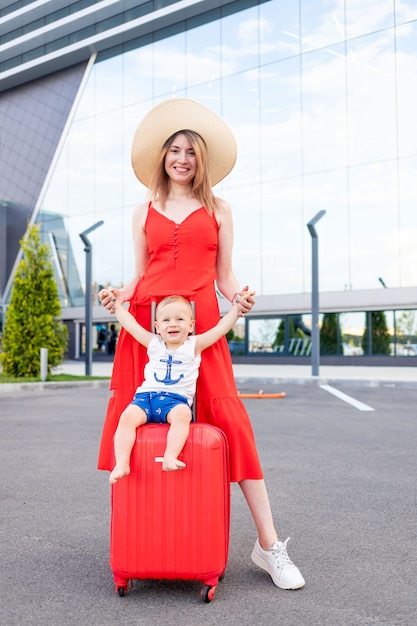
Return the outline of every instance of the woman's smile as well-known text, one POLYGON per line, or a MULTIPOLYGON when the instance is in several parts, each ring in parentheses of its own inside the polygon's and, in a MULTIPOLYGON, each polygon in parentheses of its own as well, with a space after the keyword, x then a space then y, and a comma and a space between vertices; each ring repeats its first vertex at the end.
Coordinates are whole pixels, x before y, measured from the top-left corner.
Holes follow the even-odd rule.
POLYGON ((192 181, 196 172, 197 162, 194 150, 188 138, 182 134, 178 134, 166 154, 165 161, 165 168, 166 172, 171 179, 175 181, 180 181, 188 183, 192 181))

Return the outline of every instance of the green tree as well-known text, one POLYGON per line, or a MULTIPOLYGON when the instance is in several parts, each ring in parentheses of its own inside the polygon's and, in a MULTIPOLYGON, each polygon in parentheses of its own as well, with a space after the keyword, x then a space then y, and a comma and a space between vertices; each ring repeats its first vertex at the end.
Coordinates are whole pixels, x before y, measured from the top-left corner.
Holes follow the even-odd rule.
MULTIPOLYGON (((284 345, 285 337, 285 319, 282 319, 280 322, 276 331, 276 335, 272 345, 276 348, 277 347, 284 345)), ((289 316, 288 319, 289 339, 296 338, 305 338, 306 334, 298 327, 296 329, 294 322, 294 316, 289 316)))
POLYGON ((4 374, 17 377, 36 377, 40 375, 40 348, 48 348, 48 372, 62 361, 67 344, 67 328, 59 319, 61 308, 52 265, 49 259, 49 247, 41 243, 39 226, 30 224, 21 241, 23 256, 18 266, 12 287, 11 298, 7 311, 2 343, 2 352, 0 356, 4 374))
POLYGON ((320 353, 323 355, 328 355, 337 354, 338 350, 338 335, 339 335, 337 313, 325 313, 323 316, 320 332, 320 353))
POLYGON ((416 324, 416 316, 415 312, 410 310, 411 311, 404 311, 400 317, 397 321, 398 334, 403 335, 405 340, 411 341, 416 332, 417 325, 416 324))
POLYGON ((387 326, 385 313, 382 311, 374 311, 366 316, 366 324, 363 336, 362 337, 362 346, 364 354, 368 354, 369 319, 370 317, 371 331, 371 354, 373 355, 390 354, 390 346, 391 338, 387 326))
MULTIPOLYGON (((283 318, 280 322, 276 331, 276 335, 273 344, 274 347, 280 346, 284 345, 285 337, 285 321, 283 318)), ((292 319, 290 316, 289 321, 289 338, 296 337, 296 332, 294 328, 294 324, 292 319)))

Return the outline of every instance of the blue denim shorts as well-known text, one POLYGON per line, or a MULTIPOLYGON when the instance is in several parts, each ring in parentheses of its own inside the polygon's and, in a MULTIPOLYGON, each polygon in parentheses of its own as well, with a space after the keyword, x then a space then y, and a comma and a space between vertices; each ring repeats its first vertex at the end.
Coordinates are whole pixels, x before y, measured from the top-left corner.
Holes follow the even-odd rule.
POLYGON ((140 392, 135 394, 132 404, 144 410, 147 416, 147 423, 166 423, 167 421, 166 417, 173 408, 179 404, 185 404, 189 406, 187 399, 181 395, 168 392, 140 392))

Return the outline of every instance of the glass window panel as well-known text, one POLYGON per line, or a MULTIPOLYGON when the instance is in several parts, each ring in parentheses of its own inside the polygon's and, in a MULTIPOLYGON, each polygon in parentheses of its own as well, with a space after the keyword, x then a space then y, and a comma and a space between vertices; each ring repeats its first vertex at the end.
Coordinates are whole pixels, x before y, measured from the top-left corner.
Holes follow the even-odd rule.
POLYGON ((103 112, 114 110, 121 107, 123 103, 123 56, 121 55, 99 63, 95 66, 94 77, 94 95, 95 113, 98 115, 103 112))
POLYGON ((352 38, 376 31, 388 29, 394 25, 394 7, 396 3, 391 0, 368 0, 366 3, 346 2, 346 30, 348 39, 352 38))
POLYGON ((402 27, 397 28, 396 33, 396 43, 397 53, 396 57, 397 79, 398 133, 398 142, 399 156, 406 156, 415 153, 415 148, 417 144, 417 93, 415 88, 416 58, 417 23, 413 22, 402 27))
POLYGON ((396 344, 396 354, 400 356, 417 356, 417 310, 400 310, 394 312, 395 316, 396 336, 397 341, 396 344))
POLYGON ((280 341, 280 335, 279 331, 281 318, 254 318, 248 317, 248 349, 249 353, 271 353, 279 351, 283 344, 280 341))
POLYGON ((388 315, 393 312, 388 312, 381 310, 383 311, 367 311, 365 314, 365 327, 364 334, 362 338, 362 343, 363 353, 368 356, 386 355, 391 355, 393 352, 393 337, 390 333, 388 315))
POLYGON ((100 284, 105 285, 109 284, 117 286, 121 283, 133 277, 134 273, 134 264, 131 254, 130 259, 131 263, 130 272, 127 276, 123 276, 123 256, 127 253, 127 249, 130 245, 132 240, 131 236, 126 239, 123 224, 123 213, 121 207, 119 207, 112 212, 104 212, 99 216, 103 219, 104 223, 97 231, 95 235, 95 244, 93 249, 94 273, 95 281, 100 284))
POLYGON ((299 3, 295 2, 267 2, 259 5, 260 64, 265 65, 275 61, 292 57, 300 53, 300 40, 299 36, 300 26, 299 3))
POLYGON ((351 270, 349 262, 351 249, 350 244, 349 216, 347 188, 347 179, 345 169, 305 176, 303 180, 303 214, 300 207, 300 221, 297 228, 302 229, 304 252, 304 268, 306 279, 302 291, 311 289, 312 245, 312 240, 306 225, 319 211, 325 209, 326 213, 317 224, 316 229, 318 235, 319 257, 319 280, 320 290, 327 291, 350 289, 351 279, 351 270))
POLYGON ((95 97, 95 81, 94 77, 97 66, 93 66, 85 84, 75 111, 73 121, 75 122, 80 119, 94 115, 95 97))
POLYGON ((260 92, 261 110, 261 173, 263 180, 267 182, 289 177, 298 176, 301 172, 301 126, 300 107, 301 103, 298 59, 288 59, 288 60, 268 65, 260 70, 261 88, 260 92))
POLYGON ((206 88, 210 89, 210 85, 220 78, 221 70, 221 46, 220 35, 221 33, 220 22, 212 22, 198 27, 186 32, 186 65, 187 87, 204 84, 206 88))
POLYGON ((363 356, 362 339, 365 327, 365 312, 350 312, 339 314, 339 322, 342 342, 343 356, 363 356))
POLYGON ((248 285, 258 293, 262 294, 262 277, 261 266, 263 258, 262 253, 262 243, 259 228, 259 214, 260 210, 259 189, 258 185, 248 186, 239 189, 235 188, 220 194, 231 204, 233 215, 234 231, 233 261, 234 271, 241 285, 248 285))
POLYGON ((302 79, 302 98, 303 106, 302 115, 303 165, 305 173, 331 169, 345 166, 347 155, 346 135, 347 131, 345 95, 346 91, 344 50, 342 46, 337 46, 315 53, 309 54, 303 62, 302 79))
POLYGON ((43 208, 48 211, 55 212, 67 217, 89 215, 94 206, 95 168, 95 147, 94 118, 88 118, 73 124, 59 159, 51 182, 43 202, 43 208))
POLYGON ((123 68, 122 72, 123 82, 123 102, 125 107, 135 105, 151 97, 153 93, 153 45, 148 45, 125 53, 122 57, 123 61, 123 68))
POLYGON ((260 163, 259 86, 259 78, 258 71, 254 70, 226 78, 222 82, 222 109, 220 113, 222 117, 230 126, 235 136, 238 147, 238 156, 234 174, 234 183, 240 185, 254 184, 259 181, 261 176, 260 163))
POLYGON ((222 76, 229 76, 257 66, 259 63, 259 41, 257 25, 258 15, 258 8, 254 7, 237 14, 234 14, 223 19, 221 24, 222 58, 222 76))
POLYGON ((67 190, 71 184, 68 161, 69 157, 68 139, 63 147, 44 198, 42 202, 42 209, 52 213, 58 213, 65 218, 69 215, 68 196, 67 190))
POLYGON ((122 112, 119 108, 113 112, 95 116, 95 150, 93 163, 95 182, 95 206, 100 207, 100 211, 105 213, 111 211, 123 204, 123 190, 121 184, 124 172, 131 168, 129 145, 125 151, 122 139, 123 135, 123 123, 122 112))
POLYGON ((95 133, 95 118, 86 118, 73 125, 67 141, 68 155, 68 173, 69 183, 67 193, 67 199, 69 215, 88 215, 94 206, 95 186, 95 161, 96 153, 95 142, 96 138, 95 133))
MULTIPOLYGON (((307 315, 295 314, 287 316, 286 320, 288 337, 288 344, 284 344, 284 353, 294 356, 310 356, 312 347, 311 340, 311 316, 307 315)), ((282 342, 283 324, 281 323, 278 336, 282 342)))
POLYGON ((351 236, 350 245, 352 280, 352 289, 374 288, 378 286, 378 277, 382 277, 389 287, 399 287, 399 247, 397 181, 396 162, 388 162, 351 169, 349 177, 350 231, 351 236))
POLYGON ((181 33, 160 41, 155 45, 153 54, 154 58, 153 77, 154 75, 154 93, 159 96, 166 98, 174 96, 178 91, 183 90, 186 86, 186 37, 185 33, 181 33))
POLYGON ((390 310, 384 311, 386 324, 387 327, 387 331, 389 335, 389 354, 394 355, 396 351, 396 347, 394 346, 395 342, 394 319, 394 312, 390 310))
POLYGON ((348 100, 349 158, 352 165, 384 159, 397 158, 396 113, 396 88, 394 47, 393 30, 388 32, 373 34, 349 44, 348 55, 348 100))
MULTIPOLYGON (((303 217, 301 204, 302 196, 301 182, 300 178, 291 178, 263 184, 261 190, 262 194, 261 199, 262 212, 259 216, 252 211, 252 216, 246 220, 248 232, 252 228, 252 240, 259 227, 261 238, 258 253, 260 257, 259 263, 262 273, 262 291, 264 295, 279 293, 299 293, 305 290, 305 284, 303 266, 304 239, 307 233, 303 217)), ((251 263, 256 263, 254 258, 251 263)))
MULTIPOLYGON (((42 209, 65 217, 65 222, 78 271, 84 284, 85 268, 84 247, 79 236, 81 232, 102 218, 100 208, 96 214, 95 196, 96 176, 95 161, 95 118, 86 118, 73 124, 59 159, 53 176, 43 202, 42 209)), ((91 235, 91 241, 97 235, 94 231, 91 235)))
POLYGON ((188 87, 184 94, 177 94, 183 97, 188 97, 197 101, 209 108, 224 119, 224 116, 221 111, 222 103, 222 80, 215 80, 188 87))
POLYGON ((395 3, 395 16, 396 24, 398 25, 405 22, 410 22, 417 19, 417 4, 411 0, 407 2, 403 2, 395 3))
POLYGON ((400 277, 399 282, 396 286, 406 287, 416 285, 417 259, 417 213, 416 209, 417 187, 417 179, 416 175, 417 167, 417 157, 411 157, 407 159, 401 159, 398 164, 399 170, 399 207, 398 221, 399 233, 400 277))
MULTIPOLYGON (((344 12, 343 3, 332 1, 319 3, 308 0, 301 0, 301 48, 303 52, 309 52, 323 48, 329 45, 333 45, 344 40, 344 12)), ((293 33, 294 38, 300 33, 293 33)))
POLYGON ((320 355, 325 356, 330 356, 341 355, 343 350, 343 345, 341 340, 339 323, 338 320, 338 314, 335 312, 327 312, 319 315, 320 338, 319 336, 320 344, 320 355))
POLYGON ((304 333, 304 334, 311 337, 312 323, 312 315, 310 314, 303 314, 301 315, 302 329, 304 333))

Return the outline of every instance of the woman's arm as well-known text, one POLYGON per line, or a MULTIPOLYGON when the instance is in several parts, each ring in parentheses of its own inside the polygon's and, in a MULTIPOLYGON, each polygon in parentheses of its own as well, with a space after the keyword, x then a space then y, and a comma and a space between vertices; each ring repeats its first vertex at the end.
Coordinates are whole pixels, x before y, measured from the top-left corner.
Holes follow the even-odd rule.
POLYGON ((248 292, 247 286, 241 289, 237 280, 233 272, 232 263, 233 235, 233 220, 230 205, 221 199, 219 203, 219 208, 215 215, 219 226, 218 237, 218 248, 216 265, 217 277, 216 282, 219 290, 229 301, 234 302, 235 298, 238 297, 240 308, 240 314, 242 315, 250 311, 255 303, 252 293, 248 292))

